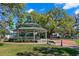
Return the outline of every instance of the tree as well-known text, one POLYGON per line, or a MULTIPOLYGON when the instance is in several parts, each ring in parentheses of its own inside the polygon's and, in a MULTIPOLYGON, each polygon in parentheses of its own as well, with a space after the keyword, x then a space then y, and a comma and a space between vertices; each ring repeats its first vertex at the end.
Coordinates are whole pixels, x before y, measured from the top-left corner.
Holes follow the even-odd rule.
POLYGON ((6 34, 7 30, 11 30, 14 26, 14 22, 13 21, 15 17, 19 18, 19 14, 25 10, 23 8, 25 4, 20 3, 16 4, 18 3, 1 3, 0 6, 0 14, 1 18, 0 19, 1 19, 0 24, 1 28, 0 29, 4 29, 2 30, 0 30, 0 34, 6 34))
MULTIPOLYGON (((50 17, 55 23, 52 22, 52 25, 51 27, 48 28, 53 28, 49 31, 51 31, 50 33, 52 33, 52 30, 54 32, 60 33, 60 34, 64 35, 66 33, 70 34, 75 31, 73 28, 73 26, 75 22, 75 20, 70 16, 66 14, 68 13, 64 12, 66 11, 60 8, 55 8, 51 10, 47 13, 50 17), (56 27, 52 27, 54 24, 55 26, 56 27)), ((51 25, 51 23, 49 24, 51 25)))
POLYGON ((47 14, 50 15, 51 18, 56 21, 60 21, 61 19, 66 17, 67 15, 67 13, 65 12, 66 11, 61 8, 57 7, 55 8, 54 8, 50 10, 49 11, 47 14))
POLYGON ((1 19, 4 20, 6 20, 8 24, 8 26, 12 28, 13 26, 13 20, 15 17, 19 18, 19 14, 25 10, 23 8, 25 4, 20 3, 16 4, 18 3, 1 3, 0 5, 0 9, 3 11, 0 11, 1 15, 1 19))
POLYGON ((1 42, 4 41, 4 37, 7 32, 8 34, 8 30, 6 29, 7 23, 5 23, 5 21, 0 20, 0 40, 1 42))
POLYGON ((23 23, 24 25, 24 21, 25 22, 27 17, 27 13, 26 12, 22 12, 18 15, 18 19, 16 24, 16 28, 18 28, 22 26, 23 23))
POLYGON ((51 34, 54 33, 57 26, 57 24, 55 20, 49 19, 48 24, 47 22, 46 27, 48 31, 48 36, 49 38, 51 34))
POLYGON ((75 34, 78 39, 79 33, 79 13, 75 14, 74 13, 73 18, 74 18, 76 22, 75 21, 74 27, 76 31, 76 34, 75 34))
POLYGON ((40 14, 34 11, 30 13, 31 16, 33 20, 34 21, 43 27, 46 28, 46 24, 47 24, 49 20, 47 15, 45 14, 40 14))
MULTIPOLYGON (((66 17, 66 14, 64 10, 60 8, 54 8, 50 10, 47 14, 47 16, 50 16, 48 17, 49 21, 48 24, 49 22, 49 26, 47 26, 49 29, 49 34, 50 36, 53 32, 54 33, 58 31, 57 28, 59 27, 59 23, 62 19, 66 17)), ((62 31, 61 28, 60 30, 62 31)), ((59 32, 60 32, 60 31, 59 30, 59 32)))
MULTIPOLYGON (((66 18, 65 18, 60 21, 60 26, 59 24, 60 28, 63 28, 63 35, 68 34, 70 37, 74 32, 75 34, 75 31, 73 27, 75 23, 75 20, 70 16, 66 16, 66 18)), ((61 33, 62 33, 62 32, 61 31, 61 33)))
MULTIPOLYGON (((58 33, 62 35, 62 36, 66 36, 67 33, 69 37, 70 36, 74 33, 75 33, 75 31, 73 27, 74 23, 75 25, 75 20, 65 12, 66 11, 60 8, 55 8, 51 10, 46 14, 49 15, 49 26, 46 27, 48 27, 50 32, 49 35, 51 35, 54 31, 54 33, 58 33)), ((61 39, 61 46, 63 46, 63 41, 61 39)))

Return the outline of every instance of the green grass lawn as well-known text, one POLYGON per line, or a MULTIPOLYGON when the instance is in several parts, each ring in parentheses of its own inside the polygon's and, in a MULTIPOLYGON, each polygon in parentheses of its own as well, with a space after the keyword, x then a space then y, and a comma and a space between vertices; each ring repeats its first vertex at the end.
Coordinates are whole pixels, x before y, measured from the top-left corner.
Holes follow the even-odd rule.
POLYGON ((34 44, 35 45, 31 44, 10 44, 12 45, 8 44, 3 44, 5 45, 0 46, 0 55, 4 55, 7 56, 5 55, 9 56, 7 55, 13 56, 17 54, 15 53, 26 51, 31 52, 29 51, 33 51, 33 47, 45 47, 46 46, 47 47, 49 45, 42 45, 36 44, 38 45, 34 44))
POLYGON ((64 55, 76 55, 78 52, 76 50, 69 48, 64 48, 56 46, 51 46, 43 44, 2 44, 4 45, 0 45, 0 56, 17 56, 15 55, 19 52, 26 52, 24 51, 31 52, 38 53, 50 55, 50 54, 55 55, 61 55, 59 56, 64 55), (50 48, 53 50, 48 51, 45 49, 50 48))
POLYGON ((75 41, 79 46, 79 39, 78 39, 76 40, 75 41))

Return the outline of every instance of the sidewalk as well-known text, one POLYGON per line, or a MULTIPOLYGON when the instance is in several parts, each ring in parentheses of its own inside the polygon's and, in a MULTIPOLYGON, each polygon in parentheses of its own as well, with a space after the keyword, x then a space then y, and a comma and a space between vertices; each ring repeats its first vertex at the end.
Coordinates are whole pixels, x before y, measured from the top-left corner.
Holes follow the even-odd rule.
MULTIPOLYGON (((62 41, 63 47, 74 47, 79 46, 72 40, 64 40, 62 41)), ((45 43, 35 43, 29 42, 31 43, 23 42, 4 42, 4 44, 47 44, 45 43)), ((48 45, 52 45, 61 46, 61 40, 51 40, 55 42, 55 44, 51 43, 48 45)))

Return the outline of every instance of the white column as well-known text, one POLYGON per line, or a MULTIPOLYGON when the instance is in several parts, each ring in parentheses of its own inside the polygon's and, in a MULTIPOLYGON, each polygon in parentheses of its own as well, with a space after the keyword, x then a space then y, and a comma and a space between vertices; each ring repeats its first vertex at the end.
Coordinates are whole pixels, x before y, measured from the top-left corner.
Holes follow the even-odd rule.
POLYGON ((45 38, 48 44, 47 34, 47 30, 45 33, 45 38))
POLYGON ((18 30, 17 34, 17 36, 18 34, 17 39, 19 39, 19 32, 18 30))
POLYGON ((40 32, 39 35, 39 41, 41 39, 40 36, 40 32))
POLYGON ((25 33, 25 39, 27 39, 26 32, 25 33))
POLYGON ((20 32, 18 32, 18 41, 20 38, 20 32))
POLYGON ((35 32, 33 32, 33 37, 35 42, 35 32))

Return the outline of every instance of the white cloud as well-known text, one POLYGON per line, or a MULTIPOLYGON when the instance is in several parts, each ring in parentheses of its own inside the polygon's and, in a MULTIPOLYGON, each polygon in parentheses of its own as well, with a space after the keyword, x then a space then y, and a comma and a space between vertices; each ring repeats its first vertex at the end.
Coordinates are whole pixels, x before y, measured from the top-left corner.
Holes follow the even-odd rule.
POLYGON ((60 5, 65 3, 55 3, 55 5, 60 5))
POLYGON ((79 6, 79 3, 66 3, 63 8, 64 9, 66 9, 75 8, 79 6))
POLYGON ((79 9, 78 8, 75 12, 75 14, 78 14, 79 13, 79 9))
POLYGON ((26 12, 31 13, 33 10, 34 12, 34 9, 30 9, 26 12))

